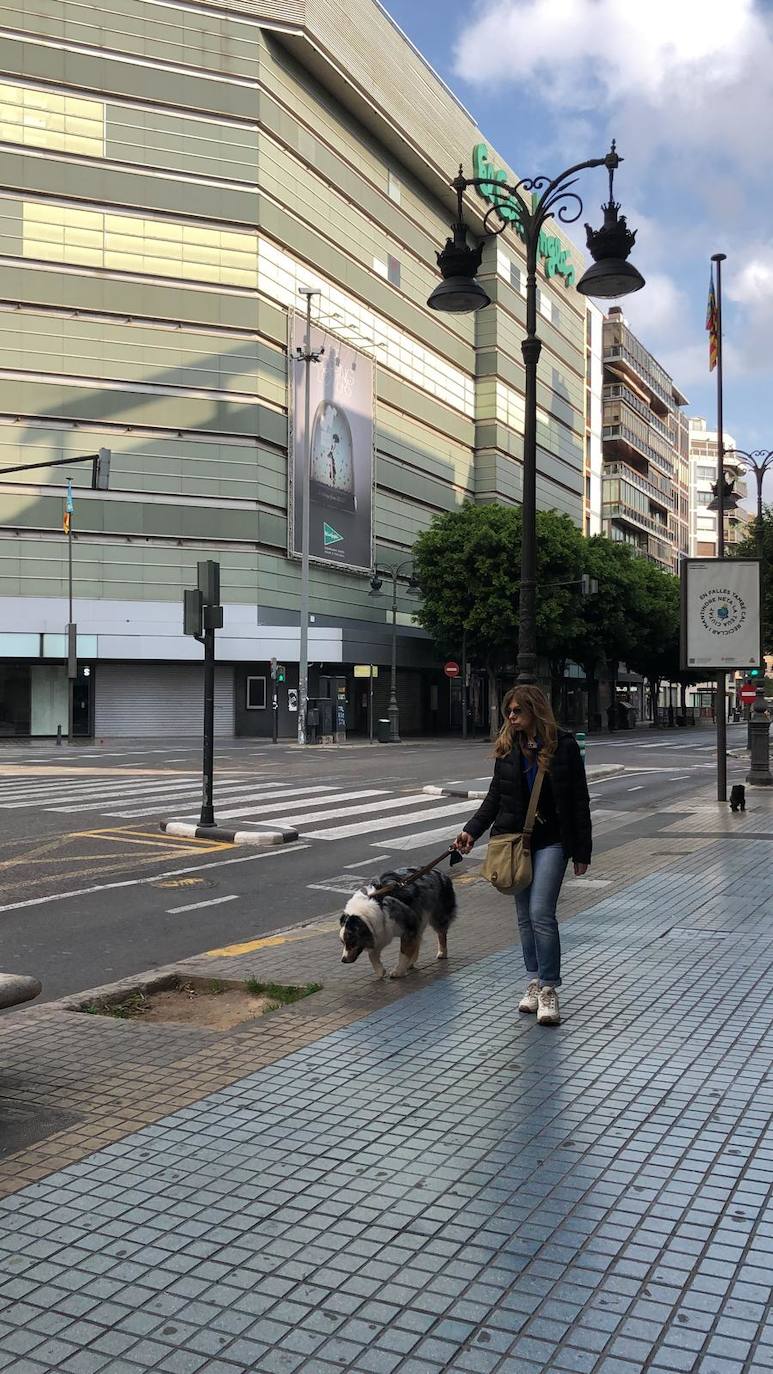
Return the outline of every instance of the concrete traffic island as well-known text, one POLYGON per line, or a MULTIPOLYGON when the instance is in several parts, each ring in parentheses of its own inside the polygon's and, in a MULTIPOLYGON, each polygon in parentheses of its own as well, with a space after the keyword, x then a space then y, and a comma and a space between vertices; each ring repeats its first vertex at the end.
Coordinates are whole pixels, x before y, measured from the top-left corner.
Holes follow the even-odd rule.
POLYGON ((159 822, 161 831, 169 835, 187 838, 209 839, 239 845, 268 846, 294 842, 298 840, 298 833, 295 829, 277 830, 250 831, 218 826, 204 826, 189 822, 171 820, 159 822))
POLYGON ((0 973, 0 1009, 12 1007, 29 1001, 39 996, 42 990, 42 983, 33 976, 7 973, 0 973))

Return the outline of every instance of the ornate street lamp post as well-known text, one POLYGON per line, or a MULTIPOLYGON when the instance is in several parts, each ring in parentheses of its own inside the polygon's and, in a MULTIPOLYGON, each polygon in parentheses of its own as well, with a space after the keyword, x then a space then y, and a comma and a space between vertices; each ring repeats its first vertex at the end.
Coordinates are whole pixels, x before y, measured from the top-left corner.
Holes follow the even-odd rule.
POLYGON ((413 573, 413 559, 408 559, 382 572, 377 569, 371 579, 369 596, 376 597, 381 594, 383 576, 392 578, 392 596, 391 607, 392 621, 390 691, 387 713, 389 720, 389 743, 400 743, 399 722, 399 710, 397 694, 397 599, 398 577, 401 571, 407 567, 411 566, 411 573, 408 580, 407 591, 409 595, 420 595, 419 584, 413 573))
POLYGON ((615 298, 637 291, 645 284, 642 275, 627 260, 635 240, 635 232, 630 231, 613 194, 613 176, 621 160, 614 145, 606 156, 574 165, 553 179, 543 176, 522 179, 511 186, 495 178, 464 178, 462 167, 452 185, 457 195, 457 219, 453 226, 453 236, 437 256, 442 279, 429 298, 428 305, 435 310, 458 313, 476 311, 490 304, 490 298, 475 277, 482 259, 482 243, 470 248, 463 216, 463 194, 469 187, 493 188, 496 198, 484 217, 484 234, 497 235, 515 221, 526 248, 526 335, 521 346, 525 369, 525 407, 522 500, 523 513, 519 617, 518 682, 536 682, 537 656, 536 631, 536 537, 537 367, 542 345, 537 333, 537 268, 540 234, 551 215, 562 223, 574 223, 582 212, 582 202, 573 188, 579 171, 604 166, 609 174, 609 201, 603 206, 604 225, 596 232, 586 224, 588 248, 595 261, 577 284, 577 291, 593 297, 615 298), (501 223, 495 228, 489 223, 491 215, 498 215, 501 223))

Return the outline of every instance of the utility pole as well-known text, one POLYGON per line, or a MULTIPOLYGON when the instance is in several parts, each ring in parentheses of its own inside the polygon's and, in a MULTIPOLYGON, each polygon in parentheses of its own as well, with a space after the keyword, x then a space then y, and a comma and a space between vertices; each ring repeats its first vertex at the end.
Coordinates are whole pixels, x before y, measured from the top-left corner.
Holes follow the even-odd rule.
POLYGON ((296 360, 306 362, 304 402, 304 458, 301 503, 301 579, 298 713, 298 743, 304 746, 307 742, 308 678, 309 565, 310 493, 311 449, 310 416, 311 362, 318 362, 324 350, 313 351, 311 347, 311 307, 312 297, 322 294, 318 289, 300 287, 300 293, 306 297, 306 324, 305 349, 296 349, 296 360))
MULTIPOLYGON (((716 263, 717 282, 716 287, 717 375, 717 470, 718 476, 717 497, 718 507, 717 512, 718 532, 717 553, 720 560, 725 558, 724 512, 724 442, 723 417, 722 315, 721 264, 726 258, 725 253, 712 254, 712 262, 716 263)), ((726 672, 717 673, 715 710, 716 720, 717 777, 717 799, 723 802, 727 800, 727 773, 726 672)))
POLYGON ((77 676, 77 627, 73 621, 73 530, 72 526, 74 511, 72 487, 72 479, 68 477, 65 501, 64 528, 67 536, 68 558, 68 619, 66 640, 67 656, 68 702, 68 745, 74 743, 74 695, 77 676))
POLYGON ((213 797, 214 748, 215 630, 223 627, 223 608, 220 602, 220 564, 211 560, 197 562, 197 588, 184 591, 184 633, 193 636, 204 648, 204 700, 202 778, 202 800, 199 825, 203 827, 215 826, 213 797))

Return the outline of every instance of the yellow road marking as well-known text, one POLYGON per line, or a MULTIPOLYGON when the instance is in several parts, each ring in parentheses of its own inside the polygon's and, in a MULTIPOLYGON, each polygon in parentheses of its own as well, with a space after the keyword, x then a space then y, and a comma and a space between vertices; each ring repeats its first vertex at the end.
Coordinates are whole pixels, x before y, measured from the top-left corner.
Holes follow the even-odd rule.
POLYGON ((205 879, 198 877, 190 877, 167 880, 161 880, 150 885, 165 889, 170 888, 181 888, 196 885, 204 885, 205 879))
POLYGON ((100 839, 107 839, 132 843, 152 843, 159 846, 168 845, 173 849, 193 848, 198 852, 207 852, 234 847, 230 842, 208 840, 204 838, 177 836, 156 832, 145 832, 126 827, 109 827, 78 832, 70 832, 70 838, 86 837, 100 839))
POLYGON ((205 957, 213 958, 222 957, 229 957, 253 952, 259 949, 274 947, 311 938, 321 933, 327 933, 338 928, 338 921, 317 924, 311 928, 305 928, 276 935, 258 938, 252 941, 234 944, 223 948, 207 951, 205 957))

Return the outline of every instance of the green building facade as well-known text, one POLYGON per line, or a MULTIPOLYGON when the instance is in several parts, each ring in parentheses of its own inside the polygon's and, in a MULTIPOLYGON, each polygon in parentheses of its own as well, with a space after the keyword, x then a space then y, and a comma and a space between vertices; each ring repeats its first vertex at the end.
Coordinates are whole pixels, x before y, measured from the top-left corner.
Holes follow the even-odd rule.
MULTIPOLYGON (((288 312, 303 308, 302 288, 318 288, 313 315, 324 330, 366 352, 375 362, 374 566, 384 569, 404 560, 433 515, 467 501, 519 501, 521 488, 525 274, 521 241, 511 227, 486 245, 482 278, 494 304, 478 316, 436 316, 426 306, 454 204, 448 181, 475 156, 511 173, 474 121, 374 0, 236 0, 207 4, 112 0, 99 10, 78 0, 7 0, 0 43, 0 388, 0 467, 72 458, 72 465, 5 477, 0 490, 0 735, 53 734, 66 723, 67 540, 62 527, 64 481, 74 479, 73 586, 80 669, 76 697, 78 733, 104 736, 196 732, 200 729, 200 647, 182 634, 182 589, 195 584, 198 559, 219 559, 226 625, 218 637, 217 728, 222 733, 271 734, 271 712, 264 686, 272 656, 288 666, 280 702, 280 732, 293 735, 292 692, 297 683, 299 562, 288 556, 288 368, 288 312), (90 491, 90 465, 76 461, 102 447, 112 452, 109 492, 90 491)), ((579 251, 557 232, 546 249, 540 286, 539 501, 583 521, 588 462, 586 306, 572 285, 584 268, 579 251)), ((364 694, 353 665, 378 663, 377 714, 386 704, 391 627, 388 600, 370 598, 368 574, 311 564, 311 694, 346 696, 349 731, 365 729, 364 694)), ((401 725, 405 733, 448 730, 457 704, 430 643, 412 621, 414 602, 400 598, 398 652, 401 725)), ((470 228, 480 228, 487 203, 470 196, 470 228)))

